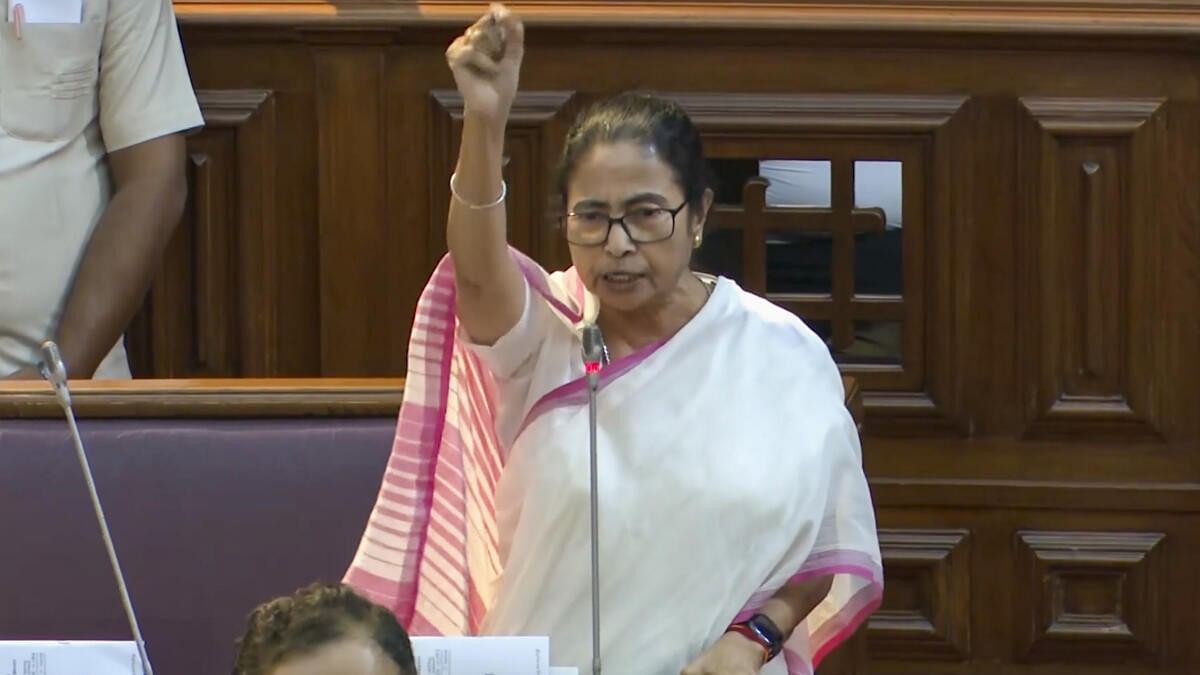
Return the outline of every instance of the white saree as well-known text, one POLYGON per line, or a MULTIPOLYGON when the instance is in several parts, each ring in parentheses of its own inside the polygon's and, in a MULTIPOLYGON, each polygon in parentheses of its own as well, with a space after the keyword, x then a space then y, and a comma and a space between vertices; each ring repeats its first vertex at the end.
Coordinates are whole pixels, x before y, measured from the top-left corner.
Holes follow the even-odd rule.
MULTIPOLYGON (((672 338, 612 363, 602 371, 599 392, 600 557, 602 653, 605 671, 625 675, 674 675, 720 637, 730 623, 748 616, 785 583, 835 574, 831 594, 789 638, 784 654, 763 668, 765 675, 807 673, 877 607, 883 586, 871 500, 862 470, 857 434, 844 404, 840 377, 823 343, 795 317, 721 278, 702 310, 672 338)), ((378 500, 345 581, 393 610, 414 634, 519 634, 551 636, 551 664, 591 670, 591 638, 587 400, 577 333, 597 309, 573 271, 549 275, 517 253, 532 290, 521 323, 492 348, 472 347, 456 335, 452 269, 448 258, 438 267, 420 303, 410 351, 409 377, 395 444, 378 500)))

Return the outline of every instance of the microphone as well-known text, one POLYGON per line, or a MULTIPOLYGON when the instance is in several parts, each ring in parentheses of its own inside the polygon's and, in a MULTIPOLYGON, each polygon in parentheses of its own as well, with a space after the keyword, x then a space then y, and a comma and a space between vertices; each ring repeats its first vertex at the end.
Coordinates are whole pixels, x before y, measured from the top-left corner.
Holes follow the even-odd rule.
POLYGON ((591 531, 590 535, 591 557, 592 631, 593 653, 593 675, 601 675, 600 638, 599 587, 598 490, 597 463, 597 395, 599 371, 604 365, 604 343, 599 327, 592 322, 584 326, 582 333, 583 359, 587 376, 589 403, 590 496, 591 531))
POLYGON ((595 386, 599 371, 603 365, 604 350, 603 338, 599 327, 594 324, 587 324, 582 330, 582 347, 585 369, 589 377, 589 384, 595 386))
POLYGON ((113 573, 115 577, 121 601, 138 649, 144 675, 154 675, 120 565, 96 488, 81 436, 78 430, 69 392, 67 371, 56 343, 47 340, 41 346, 42 361, 38 367, 43 377, 53 386, 59 403, 65 414, 76 452, 85 480, 113 573))
POLYGON ((52 341, 46 341, 41 346, 43 361, 38 364, 42 377, 52 385, 62 405, 70 407, 70 395, 67 386, 67 377, 66 370, 56 343, 52 341))

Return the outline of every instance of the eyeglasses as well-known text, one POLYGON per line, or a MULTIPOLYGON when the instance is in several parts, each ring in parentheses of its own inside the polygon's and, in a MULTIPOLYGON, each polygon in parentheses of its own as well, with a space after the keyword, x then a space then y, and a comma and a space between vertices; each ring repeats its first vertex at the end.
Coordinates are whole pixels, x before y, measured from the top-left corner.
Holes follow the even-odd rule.
POLYGON ((656 206, 641 206, 630 209, 621 217, 610 217, 607 212, 599 210, 591 210, 567 213, 563 218, 566 237, 569 243, 581 246, 598 246, 606 243, 613 225, 619 224, 632 242, 640 244, 656 243, 671 238, 675 230, 677 216, 687 204, 686 201, 673 209, 656 206))

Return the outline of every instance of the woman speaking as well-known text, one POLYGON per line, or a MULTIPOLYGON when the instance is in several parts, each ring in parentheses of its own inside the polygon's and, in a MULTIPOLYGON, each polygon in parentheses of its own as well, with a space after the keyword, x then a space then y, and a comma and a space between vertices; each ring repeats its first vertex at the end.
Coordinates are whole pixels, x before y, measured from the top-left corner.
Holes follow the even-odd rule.
POLYGON ((581 115, 567 136, 559 173, 563 232, 574 266, 549 274, 507 245, 502 145, 524 51, 522 23, 503 6, 496 6, 448 47, 447 58, 464 102, 462 136, 447 223, 448 256, 437 267, 419 302, 409 353, 408 379, 393 449, 378 500, 345 581, 393 611, 413 634, 550 635, 552 664, 591 670, 589 413, 580 331, 589 324, 600 328, 604 364, 598 384, 598 445, 601 654, 605 672, 615 675, 732 675, 807 673, 878 606, 882 590, 880 555, 855 426, 844 405, 841 379, 826 347, 798 318, 724 279, 699 275, 689 268, 713 200, 699 133, 678 105, 649 95, 625 94, 598 103, 581 115))

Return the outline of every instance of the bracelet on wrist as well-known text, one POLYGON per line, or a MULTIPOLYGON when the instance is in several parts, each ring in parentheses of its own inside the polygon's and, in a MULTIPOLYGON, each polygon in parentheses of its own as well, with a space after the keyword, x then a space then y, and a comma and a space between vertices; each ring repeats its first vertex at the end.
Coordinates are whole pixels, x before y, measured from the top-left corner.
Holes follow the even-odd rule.
POLYGON ((474 204, 462 197, 458 192, 455 186, 457 173, 453 173, 450 178, 449 184, 451 193, 455 200, 467 207, 473 210, 486 210, 503 204, 506 199, 508 190, 507 182, 502 179, 500 195, 496 199, 491 202, 483 204, 474 204))
POLYGON ((732 633, 740 635, 750 641, 762 651, 762 664, 765 665, 770 659, 770 652, 768 648, 754 632, 750 627, 743 624, 734 624, 727 628, 726 633, 732 633))
POLYGON ((764 663, 774 659, 783 649, 784 637, 782 633, 770 618, 763 614, 757 614, 746 621, 734 624, 728 628, 726 632, 735 632, 753 641, 763 648, 765 656, 764 663))

